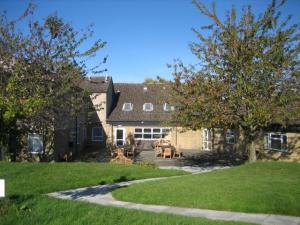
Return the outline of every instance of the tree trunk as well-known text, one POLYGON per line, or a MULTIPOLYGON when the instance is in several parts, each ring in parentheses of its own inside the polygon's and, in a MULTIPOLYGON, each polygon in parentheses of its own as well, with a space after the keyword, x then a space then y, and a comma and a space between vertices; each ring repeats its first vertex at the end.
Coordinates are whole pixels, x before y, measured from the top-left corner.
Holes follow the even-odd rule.
POLYGON ((251 162, 251 163, 256 161, 257 157, 256 158, 255 143, 254 144, 255 137, 254 132, 249 131, 245 130, 240 127, 239 132, 239 140, 237 145, 239 150, 240 153, 241 151, 242 156, 248 156, 248 161, 251 162))
POLYGON ((244 158, 244 155, 245 157, 247 153, 245 135, 244 131, 241 129, 239 129, 239 134, 235 148, 236 148, 236 152, 240 155, 240 157, 244 158))
POLYGON ((255 162, 256 162, 257 158, 256 153, 254 141, 252 139, 251 143, 248 144, 248 150, 247 148, 248 152, 248 160, 250 163, 255 162))

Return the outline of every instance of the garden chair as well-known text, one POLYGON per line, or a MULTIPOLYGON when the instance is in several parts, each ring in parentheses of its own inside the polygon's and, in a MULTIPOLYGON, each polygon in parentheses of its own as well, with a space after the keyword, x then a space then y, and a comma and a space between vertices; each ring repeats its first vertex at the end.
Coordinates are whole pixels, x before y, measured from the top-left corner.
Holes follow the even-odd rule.
POLYGON ((162 158, 163 154, 163 151, 161 147, 160 146, 156 146, 155 149, 155 155, 156 157, 161 156, 162 158))
POLYGON ((127 157, 131 156, 134 157, 136 152, 136 148, 133 144, 128 150, 127 148, 126 155, 127 157))
POLYGON ((165 159, 167 157, 172 158, 172 149, 169 147, 165 147, 167 148, 164 148, 163 155, 165 159))
POLYGON ((183 154, 179 146, 177 146, 174 148, 174 152, 173 157, 177 157, 180 158, 184 155, 183 154))

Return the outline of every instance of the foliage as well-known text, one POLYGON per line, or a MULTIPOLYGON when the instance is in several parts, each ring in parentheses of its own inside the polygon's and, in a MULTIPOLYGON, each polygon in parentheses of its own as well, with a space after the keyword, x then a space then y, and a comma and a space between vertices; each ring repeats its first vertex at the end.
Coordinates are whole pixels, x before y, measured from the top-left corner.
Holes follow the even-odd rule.
POLYGON ((30 4, 22 16, 16 20, 9 21, 4 12, 0 17, 0 72, 1 76, 0 83, 0 146, 7 146, 13 155, 15 160, 17 154, 16 150, 19 149, 17 145, 22 146, 24 139, 23 135, 29 132, 35 132, 43 135, 46 142, 52 139, 54 127, 59 128, 63 128, 69 121, 65 119, 76 115, 81 109, 83 98, 87 94, 79 90, 78 85, 86 73, 91 72, 97 73, 100 65, 96 66, 93 71, 87 70, 86 63, 89 58, 94 56, 99 49, 103 48, 105 44, 102 40, 98 40, 93 43, 89 49, 81 51, 82 45, 93 34, 91 25, 86 31, 80 32, 76 31, 71 25, 55 14, 50 15, 41 21, 33 20, 32 16, 35 10, 35 6, 30 4), (22 22, 28 22, 28 30, 20 31, 17 26, 22 22))
POLYGON ((211 10, 201 3, 194 1, 195 5, 203 15, 209 17, 213 24, 202 28, 203 32, 193 29, 200 42, 190 44, 191 50, 199 60, 199 66, 186 66, 178 60, 174 65, 173 100, 180 108, 174 113, 174 121, 185 127, 193 129, 220 127, 238 129, 240 134, 241 140, 249 153, 249 159, 254 161, 256 157, 253 142, 262 130, 274 122, 284 125, 295 118, 299 118, 300 112, 299 77, 299 53, 300 49, 299 40, 299 24, 290 25, 290 15, 286 20, 282 19, 279 9, 284 3, 273 0, 264 13, 257 17, 253 13, 251 6, 245 7, 239 18, 237 10, 233 6, 223 22, 216 14, 214 2, 211 10))
POLYGON ((136 164, 142 167, 153 168, 153 169, 157 168, 157 165, 153 162, 148 160, 144 160, 136 164))
POLYGON ((158 76, 157 75, 156 79, 149 78, 145 78, 143 83, 146 84, 165 84, 169 82, 170 81, 166 81, 168 80, 162 78, 158 76))
POLYGON ((277 214, 300 216, 300 193, 299 191, 300 179, 299 175, 300 171, 300 164, 287 162, 258 162, 254 163, 250 163, 237 167, 195 175, 189 175, 181 177, 134 185, 113 191, 113 195, 118 199, 129 202, 136 202, 146 204, 152 204, 169 205, 190 208, 200 208, 218 210, 258 213, 277 214))

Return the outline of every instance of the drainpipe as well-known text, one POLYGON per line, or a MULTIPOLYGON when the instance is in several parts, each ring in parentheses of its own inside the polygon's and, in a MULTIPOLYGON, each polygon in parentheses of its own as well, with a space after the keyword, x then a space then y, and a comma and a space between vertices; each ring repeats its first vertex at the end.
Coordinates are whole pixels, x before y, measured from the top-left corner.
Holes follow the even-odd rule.
POLYGON ((177 125, 175 128, 175 141, 177 147, 177 125))
POLYGON ((113 145, 114 144, 114 140, 113 129, 113 124, 111 124, 111 144, 113 145))

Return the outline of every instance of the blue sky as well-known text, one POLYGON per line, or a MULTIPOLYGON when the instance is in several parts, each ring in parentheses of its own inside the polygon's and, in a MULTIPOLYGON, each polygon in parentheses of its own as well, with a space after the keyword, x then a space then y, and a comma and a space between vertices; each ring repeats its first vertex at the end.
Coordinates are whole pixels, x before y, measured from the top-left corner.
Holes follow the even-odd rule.
MULTIPOLYGON (((37 5, 37 10, 35 16, 36 19, 44 18, 51 13, 57 12, 57 14, 78 29, 83 28, 94 22, 94 39, 100 38, 108 43, 106 47, 100 51, 96 58, 92 59, 88 65, 91 66, 102 60, 104 56, 108 55, 108 60, 104 67, 108 69, 107 75, 112 76, 115 82, 141 82, 146 78, 153 78, 160 76, 167 79, 171 79, 172 70, 166 67, 166 63, 172 63, 174 59, 180 58, 184 63, 193 64, 197 62, 196 58, 190 51, 188 44, 197 40, 190 28, 199 28, 210 23, 207 18, 200 14, 190 0, 74 0, 37 0, 32 2, 37 5)), ((234 4, 238 10, 244 5, 251 4, 255 13, 262 13, 270 1, 264 0, 216 0, 217 13, 222 17, 234 4)), ((27 6, 29 1, 25 0, 0 0, 0 10, 6 10, 9 18, 15 18, 21 14, 27 6)), ((283 17, 292 13, 294 22, 300 22, 300 0, 289 0, 282 10, 283 17)), ((210 5, 212 1, 208 0, 202 0, 206 5, 210 5)))

